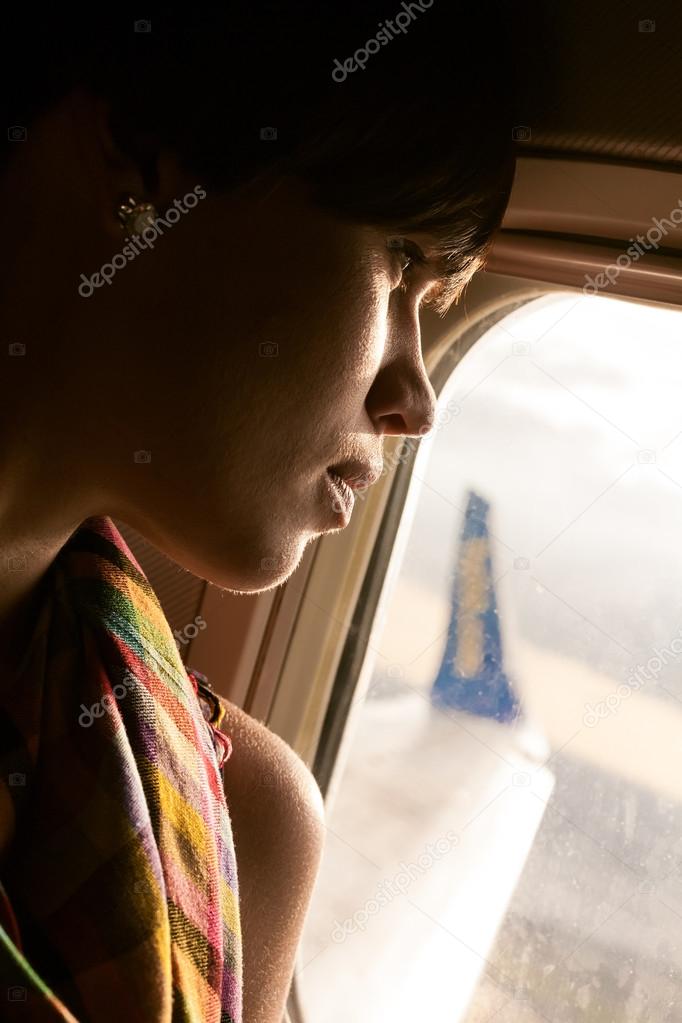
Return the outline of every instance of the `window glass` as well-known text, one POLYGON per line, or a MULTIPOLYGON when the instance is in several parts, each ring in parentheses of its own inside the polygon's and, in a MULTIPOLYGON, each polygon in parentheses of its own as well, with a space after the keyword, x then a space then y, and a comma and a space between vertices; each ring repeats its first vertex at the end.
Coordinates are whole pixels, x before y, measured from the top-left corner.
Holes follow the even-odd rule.
POLYGON ((514 311, 486 332, 458 366, 441 395, 437 428, 421 445, 409 498, 413 516, 401 560, 370 640, 367 661, 351 712, 341 767, 329 816, 325 855, 299 956, 297 986, 306 1023, 442 1020, 465 1023, 608 1023, 661 1023, 682 1019, 682 356, 679 311, 599 296, 548 294, 514 311))

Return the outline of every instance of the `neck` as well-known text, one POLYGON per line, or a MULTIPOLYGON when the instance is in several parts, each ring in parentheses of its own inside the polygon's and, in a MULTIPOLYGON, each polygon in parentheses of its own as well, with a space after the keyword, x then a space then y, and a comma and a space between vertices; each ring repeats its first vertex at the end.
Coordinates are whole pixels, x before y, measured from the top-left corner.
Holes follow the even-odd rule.
POLYGON ((7 679, 20 663, 32 634, 43 595, 43 584, 49 569, 64 544, 88 515, 86 502, 80 502, 74 488, 66 486, 60 491, 58 482, 44 471, 30 472, 31 459, 22 457, 20 452, 7 450, 0 464, 0 474, 4 482, 0 506, 0 679, 7 679))

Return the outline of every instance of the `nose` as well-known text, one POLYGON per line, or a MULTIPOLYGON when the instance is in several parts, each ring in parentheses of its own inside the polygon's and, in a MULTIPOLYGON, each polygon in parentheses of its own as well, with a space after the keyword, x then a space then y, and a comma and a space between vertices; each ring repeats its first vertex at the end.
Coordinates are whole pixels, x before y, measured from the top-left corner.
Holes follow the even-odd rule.
POLYGON ((428 433, 434 425, 437 399, 423 363, 419 338, 417 334, 417 343, 395 353, 379 370, 366 397, 365 407, 379 434, 418 437, 428 433))

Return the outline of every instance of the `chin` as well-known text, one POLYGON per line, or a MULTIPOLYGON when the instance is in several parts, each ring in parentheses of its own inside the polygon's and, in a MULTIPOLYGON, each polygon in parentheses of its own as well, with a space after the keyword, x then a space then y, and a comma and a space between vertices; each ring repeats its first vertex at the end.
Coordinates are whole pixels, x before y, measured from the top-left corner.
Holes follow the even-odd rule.
POLYGON ((304 536, 294 541, 290 538, 281 541, 278 547, 270 537, 267 544, 255 543, 249 547, 241 547, 238 557, 227 555, 220 570, 203 575, 212 583, 237 593, 254 594, 270 590, 281 585, 291 577, 299 565, 307 543, 315 537, 304 536))
POLYGON ((192 522, 190 528, 184 522, 181 530, 175 522, 172 529, 165 529, 157 520, 141 521, 132 515, 120 515, 121 519, 128 523, 173 560, 191 573, 221 588, 240 593, 257 593, 275 588, 285 582, 294 573, 300 562, 306 547, 318 534, 308 531, 277 529, 272 519, 261 523, 262 528, 240 529, 230 522, 192 522))

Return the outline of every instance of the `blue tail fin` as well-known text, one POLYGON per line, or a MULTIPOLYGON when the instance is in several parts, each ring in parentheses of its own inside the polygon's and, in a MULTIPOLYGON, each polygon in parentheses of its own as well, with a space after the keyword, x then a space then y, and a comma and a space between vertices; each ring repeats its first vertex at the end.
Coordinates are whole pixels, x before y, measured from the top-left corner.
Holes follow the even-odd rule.
POLYGON ((470 713, 508 722, 519 717, 520 705, 510 680, 505 672, 496 598, 493 583, 491 549, 488 525, 489 502, 474 492, 469 492, 452 592, 451 617, 447 646, 440 668, 432 689, 432 702, 437 705, 464 710, 470 713))

